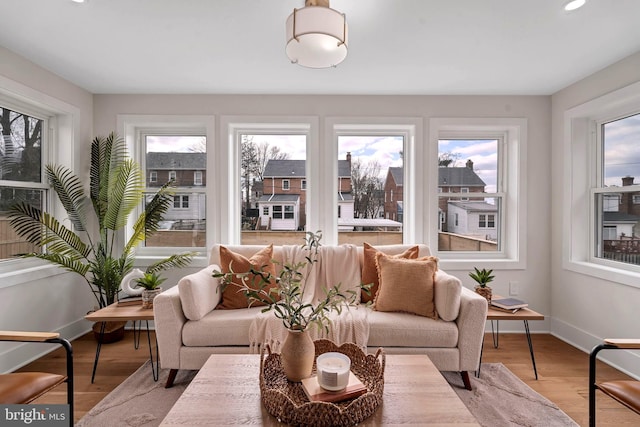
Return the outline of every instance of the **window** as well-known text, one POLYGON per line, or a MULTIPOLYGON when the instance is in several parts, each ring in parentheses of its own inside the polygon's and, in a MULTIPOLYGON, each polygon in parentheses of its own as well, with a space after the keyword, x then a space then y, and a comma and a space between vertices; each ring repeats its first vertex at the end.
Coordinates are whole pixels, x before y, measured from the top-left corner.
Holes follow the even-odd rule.
POLYGON ((0 260, 16 257, 18 253, 39 252, 40 248, 34 246, 18 237, 9 224, 9 220, 4 213, 16 202, 24 201, 40 209, 46 210, 48 190, 47 184, 43 182, 43 166, 45 137, 48 120, 41 116, 0 105, 0 129, 2 137, 0 148, 0 224, 3 230, 0 240, 0 260))
POLYGON ((640 208, 634 203, 640 191, 640 183, 636 183, 635 179, 640 177, 640 156, 636 155, 640 131, 640 113, 597 122, 597 152, 596 179, 597 185, 593 190, 592 202, 595 214, 595 257, 612 261, 640 266, 640 208))
POLYGON ((430 161, 427 182, 432 183, 429 195, 438 201, 429 211, 430 247, 435 248, 444 268, 471 268, 480 260, 501 260, 501 265, 522 268, 527 264, 524 256, 526 228, 524 220, 526 213, 520 200, 526 200, 526 188, 521 177, 526 175, 526 146, 527 124, 526 119, 498 118, 444 118, 430 120, 430 161), (441 218, 448 218, 443 224, 441 218))
POLYGON ((380 241, 382 234, 386 242, 402 244, 403 240, 403 223, 402 219, 404 178, 403 157, 405 137, 404 132, 395 132, 364 126, 364 129, 344 129, 338 136, 338 151, 337 168, 338 238, 340 244, 349 243, 360 245, 364 242, 380 241))
POLYGON ((175 185, 173 203, 164 216, 166 226, 162 230, 146 239, 145 244, 146 248, 171 247, 183 247, 187 248, 202 247, 206 244, 206 190, 201 170, 206 168, 206 137, 202 135, 191 135, 183 130, 179 133, 169 130, 154 129, 140 132, 140 138, 142 142, 145 155, 142 163, 147 170, 152 169, 148 185, 150 194, 169 181, 173 181, 175 185), (156 181, 151 180, 155 173, 156 181))
POLYGON ((293 219, 294 217, 294 206, 290 205, 285 205, 284 208, 284 218, 287 219, 293 219))
POLYGON ((156 171, 151 171, 149 177, 149 182, 152 183, 156 183, 158 179, 156 171))
POLYGON ((633 204, 640 204, 640 195, 636 194, 635 194, 632 196, 633 204))
POLYGON ((308 180, 305 179, 301 180, 301 188, 302 190, 306 190, 307 188, 307 181, 308 180))
POLYGON ((634 195, 640 195, 640 160, 638 156, 637 142, 640 135, 640 83, 635 83, 569 109, 564 113, 564 151, 572 154, 565 157, 565 170, 570 172, 564 176, 563 219, 565 226, 563 232, 563 268, 583 274, 639 288, 640 262, 637 257, 638 225, 638 206, 633 203, 634 195))
POLYGON ((443 189, 438 195, 440 211, 455 211, 455 223, 452 230, 445 224, 440 232, 444 238, 439 239, 438 251, 500 251, 500 246, 498 232, 487 233, 486 228, 495 228, 495 214, 479 213, 479 211, 494 210, 498 212, 504 196, 499 180, 498 159, 503 137, 470 138, 450 133, 451 138, 438 140, 438 187, 443 189), (494 227, 488 227, 488 216, 491 216, 494 227), (474 194, 478 197, 461 197, 462 194, 474 194))
POLYGON ((189 196, 187 195, 176 195, 174 196, 174 200, 173 207, 176 209, 188 209, 189 207, 189 196))
POLYGON ((303 182, 306 187, 306 134, 286 133, 283 126, 282 133, 269 129, 239 129, 234 136, 240 152, 240 168, 239 179, 242 198, 240 215, 242 223, 241 244, 254 244, 260 236, 254 231, 261 230, 264 237, 264 231, 272 232, 270 238, 285 243, 296 243, 303 237, 298 231, 306 228, 306 194, 302 190, 303 182), (271 218, 269 215, 267 206, 271 206, 271 218))

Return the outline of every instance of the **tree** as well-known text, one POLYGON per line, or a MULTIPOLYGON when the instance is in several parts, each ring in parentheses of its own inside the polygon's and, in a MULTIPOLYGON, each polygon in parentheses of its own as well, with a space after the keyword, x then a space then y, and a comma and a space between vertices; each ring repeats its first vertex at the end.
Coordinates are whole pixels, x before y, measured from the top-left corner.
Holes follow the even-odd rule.
POLYGON ((354 199, 354 216, 357 218, 375 218, 377 214, 383 205, 383 182, 380 176, 381 165, 376 161, 364 162, 359 159, 355 159, 352 163, 351 168, 351 178, 352 192, 354 199))
POLYGON ((272 146, 269 142, 264 142, 256 144, 257 162, 257 166, 256 170, 257 176, 256 178, 261 182, 264 178, 264 171, 269 160, 285 160, 289 158, 289 154, 281 151, 280 147, 276 146, 272 146))
POLYGON ((456 166, 456 162, 460 159, 461 155, 460 153, 445 152, 441 152, 438 157, 438 161, 439 167, 443 167, 456 166))
POLYGON ((241 142, 241 171, 242 191, 244 192, 245 200, 245 211, 248 211, 251 207, 251 191, 253 179, 256 175, 258 170, 258 158, 256 146, 251 136, 243 135, 241 142))

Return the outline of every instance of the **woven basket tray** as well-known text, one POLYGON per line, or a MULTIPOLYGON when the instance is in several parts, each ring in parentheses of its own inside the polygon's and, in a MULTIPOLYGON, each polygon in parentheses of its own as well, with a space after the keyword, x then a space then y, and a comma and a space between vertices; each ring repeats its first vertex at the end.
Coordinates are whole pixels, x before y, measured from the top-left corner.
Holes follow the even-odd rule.
MULTIPOLYGON (((382 400, 384 385, 385 356, 382 348, 378 349, 375 355, 365 355, 363 351, 354 344, 349 343, 338 346, 331 341, 322 339, 314 342, 315 346, 316 356, 328 352, 339 352, 348 356, 351 360, 351 370, 363 383, 369 389, 366 393, 353 399, 335 403, 323 402, 310 402, 303 390, 301 383, 291 382, 286 379, 282 366, 280 354, 270 353, 270 349, 266 349, 269 354, 265 356, 265 349, 261 351, 260 374, 260 386, 262 402, 268 412, 282 422, 293 425, 318 426, 352 426, 363 421, 374 413, 382 400)), ((315 373, 315 361, 313 369, 315 373)))

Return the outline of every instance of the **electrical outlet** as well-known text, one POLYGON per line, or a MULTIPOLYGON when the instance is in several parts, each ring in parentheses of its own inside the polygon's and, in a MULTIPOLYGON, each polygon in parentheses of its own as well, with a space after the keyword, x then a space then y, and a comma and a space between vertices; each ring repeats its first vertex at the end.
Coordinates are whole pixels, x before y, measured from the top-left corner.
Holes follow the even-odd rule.
POLYGON ((516 281, 513 281, 509 282, 509 295, 512 296, 517 296, 518 294, 519 289, 518 288, 518 282, 516 281))

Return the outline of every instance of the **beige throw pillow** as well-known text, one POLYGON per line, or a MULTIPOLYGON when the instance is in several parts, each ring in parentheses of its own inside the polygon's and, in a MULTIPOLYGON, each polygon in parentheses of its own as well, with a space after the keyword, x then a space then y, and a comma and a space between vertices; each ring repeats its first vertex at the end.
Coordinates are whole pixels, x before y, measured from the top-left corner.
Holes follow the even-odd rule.
POLYGON ((434 281, 437 268, 437 258, 431 256, 415 259, 394 258, 379 252, 376 256, 379 274, 379 288, 374 303, 374 310, 388 312, 407 312, 430 318, 437 319, 437 314, 434 302, 434 281))
MULTIPOLYGON (((373 283, 373 285, 370 289, 370 296, 366 292, 362 292, 361 297, 361 301, 365 303, 374 300, 379 286, 379 282, 378 278, 379 274, 376 259, 376 255, 381 252, 366 242, 363 245, 363 254, 362 283, 367 284, 373 283)), ((389 256, 395 258, 417 259, 419 252, 419 248, 417 245, 408 249, 404 252, 400 254, 389 256)))
MULTIPOLYGON (((264 288, 264 292, 268 292, 277 285, 275 281, 276 270, 272 260, 273 256, 273 243, 256 253, 249 259, 240 254, 234 252, 223 246, 220 246, 220 258, 221 268, 223 273, 228 273, 232 271, 235 273, 245 273, 249 272, 251 268, 267 273, 271 274, 272 279, 268 285, 264 288)), ((230 309, 245 308, 249 307, 249 301, 242 291, 239 291, 242 284, 242 279, 234 276, 231 282, 224 290, 222 294, 222 302, 215 308, 220 309, 230 309)), ((254 289, 260 289, 261 283, 261 278, 257 275, 249 274, 245 280, 247 285, 254 289)), ((250 306, 259 306, 266 304, 256 301, 250 306)))

